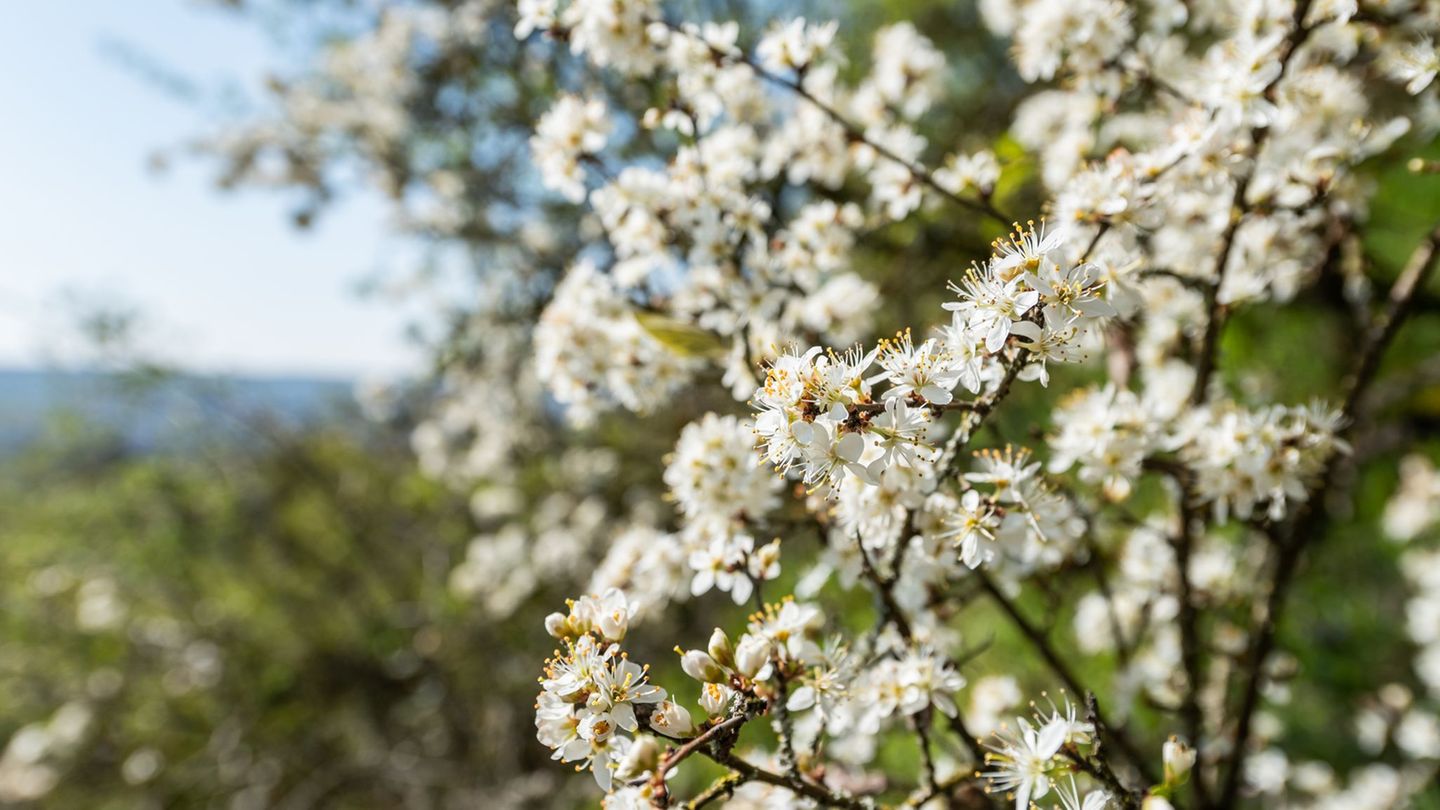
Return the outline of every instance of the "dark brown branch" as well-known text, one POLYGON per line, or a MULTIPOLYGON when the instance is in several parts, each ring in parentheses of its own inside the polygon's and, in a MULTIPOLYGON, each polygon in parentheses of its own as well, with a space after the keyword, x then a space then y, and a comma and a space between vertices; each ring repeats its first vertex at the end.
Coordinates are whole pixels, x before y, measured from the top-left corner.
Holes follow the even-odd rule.
MULTIPOLYGON (((862 563, 862 569, 865 576, 871 583, 881 604, 881 622, 893 623, 901 636, 908 640, 912 637, 912 629, 908 620, 892 591, 893 579, 886 580, 876 568, 862 539, 857 536, 856 541, 862 563)), ((905 538, 898 538, 897 543, 905 543, 905 538)))
MULTIPOLYGON (((1317 522, 1323 513, 1318 503, 1329 488, 1342 455, 1337 451, 1331 458, 1316 485, 1312 487, 1293 519, 1273 532, 1277 548, 1274 561, 1274 578, 1263 615, 1252 636, 1252 645, 1244 662, 1245 684, 1235 732, 1234 749, 1217 806, 1230 807, 1238 793, 1246 748, 1263 681, 1263 666, 1274 647, 1277 626, 1303 552, 1321 533, 1317 522)), ((1350 378, 1342 414, 1346 421, 1339 433, 1342 440, 1356 429, 1362 401, 1373 382, 1384 354, 1412 308, 1415 296, 1433 272, 1440 247, 1440 225, 1436 225, 1417 247, 1391 289, 1385 310, 1368 332, 1360 357, 1350 378)))
POLYGON ((788 697, 788 685, 779 655, 775 654, 772 659, 775 670, 775 681, 776 697, 771 702, 774 718, 772 723, 779 745, 779 760, 781 766, 790 777, 799 778, 800 774, 793 739, 793 729, 787 705, 788 697))
POLYGON ((1190 289, 1202 292, 1206 291, 1208 284, 1203 280, 1195 277, 1184 275, 1168 268, 1157 268, 1142 269, 1138 274, 1140 278, 1166 278, 1171 279, 1190 289))
MULTIPOLYGON (((953 400, 948 403, 942 404, 925 401, 911 403, 913 407, 925 408, 938 413, 954 411, 972 411, 979 407, 979 401, 959 400, 953 400)), ((853 403, 848 406, 851 411, 874 413, 885 412, 887 402, 881 401, 853 403)))
POLYGON ((696 796, 685 804, 686 810, 699 810, 713 802, 726 800, 732 796, 734 792, 745 780, 739 772, 731 771, 730 773, 714 782, 704 791, 696 796))
MULTIPOLYGON (((1199 616, 1189 569, 1193 552, 1195 523, 1199 518, 1196 511, 1200 502, 1193 489, 1193 473, 1187 466, 1175 461, 1154 457, 1145 459, 1145 468, 1170 476, 1177 490, 1179 529, 1170 540, 1176 556, 1179 610, 1177 621, 1180 630, 1182 663, 1187 683, 1177 710, 1185 725, 1185 731, 1200 760, 1204 732, 1203 717, 1199 700, 1203 672, 1198 627, 1199 616)), ((1198 767, 1194 781, 1197 806, 1202 809, 1210 807, 1209 790, 1198 767)))
POLYGON ((666 775, 683 761, 701 750, 710 743, 733 731, 737 733, 740 727, 754 716, 749 710, 732 715, 667 753, 662 759, 651 778, 652 785, 663 788, 666 775))
POLYGON ((964 807, 993 807, 994 803, 987 794, 974 785, 980 781, 973 773, 961 773, 939 782, 931 788, 915 792, 901 804, 899 808, 920 808, 939 796, 952 796, 949 806, 956 807, 953 795, 957 790, 971 784, 974 795, 967 797, 969 803, 958 805, 964 807))
POLYGON ((957 474, 959 461, 971 438, 1009 392, 1019 373, 1029 359, 1029 351, 1022 348, 1017 351, 995 391, 975 402, 973 407, 962 416, 960 423, 947 443, 937 467, 940 471, 939 479, 943 481, 957 474))
POLYGON ((733 770, 745 781, 756 781, 788 789, 803 797, 814 800, 823 807, 851 808, 855 810, 869 810, 871 803, 846 795, 833 792, 824 787, 799 777, 787 776, 762 769, 747 762, 732 752, 716 752, 711 756, 716 762, 733 770))
POLYGON ((734 773, 709 788, 692 802, 692 806, 699 807, 723 797, 744 781, 758 781, 786 788, 800 795, 814 800, 822 806, 860 809, 870 807, 869 803, 841 793, 837 793, 804 778, 799 773, 779 774, 754 766, 733 753, 732 749, 742 726, 756 716, 764 704, 757 700, 738 708, 734 714, 666 754, 649 780, 654 792, 652 802, 658 807, 668 807, 669 799, 665 781, 667 774, 685 760, 697 753, 731 769, 734 773))
POLYGON ((936 765, 932 751, 929 731, 933 713, 929 706, 924 710, 911 718, 914 730, 918 740, 921 757, 922 773, 922 782, 933 794, 938 794, 941 789, 937 781, 936 765))
MULTIPOLYGON (((1179 530, 1173 541, 1179 586, 1179 622, 1181 641, 1181 657, 1187 683, 1181 702, 1181 714, 1190 744, 1196 751, 1198 765, 1203 754, 1204 734, 1204 722, 1199 697, 1203 684, 1203 673, 1198 625, 1199 619, 1189 568, 1193 550, 1196 501, 1187 480, 1177 480, 1179 487, 1179 530)), ((1193 780, 1196 805, 1202 810, 1210 807, 1209 791, 1201 768, 1196 766, 1193 780)))

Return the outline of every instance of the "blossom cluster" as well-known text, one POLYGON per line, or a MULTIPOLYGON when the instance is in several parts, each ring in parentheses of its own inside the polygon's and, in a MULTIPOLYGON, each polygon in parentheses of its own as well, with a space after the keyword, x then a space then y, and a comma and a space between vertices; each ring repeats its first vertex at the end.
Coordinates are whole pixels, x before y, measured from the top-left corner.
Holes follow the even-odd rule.
POLYGON ((1071 777, 1074 752, 1095 742, 1095 729, 1092 723, 1079 718, 1078 709, 1066 699, 1061 706, 1051 705, 1048 710, 1036 707, 1032 718, 1017 718, 1015 728, 1001 730, 986 757, 988 771, 984 774, 994 789, 1013 795, 1016 809, 1032 807, 1032 801, 1044 798, 1053 789, 1062 796, 1062 805, 1075 808, 1105 807, 1110 799, 1102 790, 1081 798, 1071 777))
POLYGON ((970 268, 962 282, 951 286, 958 300, 943 305, 954 314, 938 335, 917 344, 908 330, 866 352, 856 348, 841 354, 814 347, 803 353, 786 352, 769 363, 764 383, 755 391, 756 427, 769 461, 784 472, 794 468, 807 485, 834 488, 850 473, 875 486, 892 463, 913 466, 917 459, 933 460, 935 449, 925 438, 935 414, 972 403, 956 400, 955 390, 962 387, 972 395, 998 388, 1006 376, 1048 382, 1048 362, 1075 362, 1083 358, 1084 341, 1099 323, 1116 312, 1104 298, 1104 282, 1096 266, 1065 258, 1065 230, 1030 227, 996 243, 996 252, 988 263, 970 268))
POLYGON ((1308 489, 1331 458, 1349 448, 1338 436, 1342 423, 1341 414, 1321 404, 1294 407, 1276 406, 1249 410, 1232 401, 1218 400, 1164 417, 1165 403, 1112 386, 1075 392, 1055 412, 1056 433, 1050 441, 1052 472, 1065 472, 1075 467, 1079 480, 1098 485, 1109 500, 1126 500, 1148 463, 1174 453, 1193 476, 1194 496, 1213 505, 1218 522, 1225 522, 1231 514, 1248 521, 1262 503, 1270 520, 1281 520, 1295 503, 1306 501, 1308 489))
POLYGON ((691 593, 697 596, 713 588, 730 592, 737 604, 749 600, 754 582, 776 578, 779 573, 779 541, 757 547, 750 529, 779 504, 778 491, 781 482, 758 466, 750 429, 735 417, 709 414, 684 428, 664 477, 686 523, 681 535, 688 549, 688 564, 696 572, 691 584, 691 593))
POLYGON ((556 760, 579 763, 576 768, 589 769, 600 788, 609 791, 616 771, 621 771, 635 742, 632 736, 639 728, 641 712, 648 718, 657 715, 667 721, 646 721, 682 734, 689 732, 689 718, 684 709, 666 700, 666 691, 648 682, 648 668, 632 662, 620 648, 633 610, 620 590, 611 590, 598 597, 584 597, 571 603, 568 614, 553 613, 546 621, 546 629, 565 645, 547 664, 536 706, 537 739, 552 749, 556 760))

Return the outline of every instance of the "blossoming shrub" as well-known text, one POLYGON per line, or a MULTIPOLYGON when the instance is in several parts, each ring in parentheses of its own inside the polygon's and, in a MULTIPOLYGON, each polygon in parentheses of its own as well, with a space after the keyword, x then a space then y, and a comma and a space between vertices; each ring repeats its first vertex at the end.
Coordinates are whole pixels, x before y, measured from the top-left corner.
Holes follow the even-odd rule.
MULTIPOLYGON (((1344 493, 1387 423, 1376 392, 1403 379, 1380 368, 1432 275, 1440 228, 1423 235, 1397 276, 1386 278, 1366 255, 1374 186, 1362 163, 1415 151, 1437 128, 1435 12, 1410 5, 1331 2, 982 2, 985 25, 1009 42, 1019 77, 1045 86, 1020 102, 1010 128, 1046 201, 1018 211, 1021 160, 923 135, 947 80, 947 56, 908 22, 878 29, 869 56, 843 54, 836 23, 784 18, 751 32, 732 22, 695 20, 650 0, 525 0, 514 33, 537 48, 570 51, 580 76, 539 120, 531 145, 543 185, 589 211, 595 226, 537 323, 538 376, 570 419, 582 425, 620 407, 639 420, 713 379, 747 405, 746 416, 707 414, 681 432, 663 475, 677 514, 673 527, 617 540, 582 595, 544 623, 561 646, 546 666, 536 713, 537 737, 561 760, 591 773, 610 806, 1045 806, 1070 807, 1394 806, 1425 788, 1440 750, 1440 723, 1410 687, 1376 684, 1380 707, 1357 719, 1375 763, 1344 774, 1286 751, 1277 708, 1304 679, 1278 631, 1344 493), (878 323, 887 278, 857 272, 856 251, 913 220, 998 234, 989 252, 952 268, 947 298, 919 322, 878 323), (1286 374, 1238 351, 1232 321, 1262 342, 1264 313, 1319 306, 1344 337, 1330 384, 1307 399, 1276 401, 1265 377, 1286 374), (714 589, 756 608, 751 618, 678 643, 681 671, 664 680, 627 652, 651 614, 714 589), (1025 659, 990 661, 985 680, 966 675, 995 654, 959 634, 976 604, 1022 643, 1025 659), (1003 414, 1031 389, 1056 389, 1048 417, 1016 430, 1003 414), (1036 665, 1053 687, 1026 700, 1010 671, 1032 680, 1036 665), (644 95, 585 92, 617 78, 646 87, 644 95), (873 603, 872 625, 851 627, 847 603, 873 603), (720 767, 711 781, 685 776, 703 758, 720 767), (884 754, 907 739, 907 767, 884 754), (1030 593, 1047 596, 1053 609, 1040 617, 1030 593)), ((1394 533, 1411 537, 1432 521, 1434 494, 1417 459, 1386 520, 1394 533)), ((1426 559, 1407 553, 1415 641, 1429 645, 1426 559)), ((1416 663, 1422 684, 1434 674, 1426 651, 1416 663)))

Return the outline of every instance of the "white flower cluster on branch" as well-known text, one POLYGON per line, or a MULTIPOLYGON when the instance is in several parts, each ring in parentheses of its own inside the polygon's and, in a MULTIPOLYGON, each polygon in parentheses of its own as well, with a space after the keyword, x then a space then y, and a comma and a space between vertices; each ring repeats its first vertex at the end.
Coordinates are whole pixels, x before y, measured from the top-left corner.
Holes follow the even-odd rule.
MULTIPOLYGON (((1020 810, 1043 804, 1070 810, 1335 806, 1391 773, 1390 798, 1413 794, 1420 766, 1287 781, 1277 717, 1299 663, 1276 640, 1294 576, 1323 529, 1387 349, 1433 269, 1440 229, 1424 240, 1379 307, 1362 254, 1372 186, 1358 166, 1440 126, 1433 41, 1440 18, 1413 5, 1277 0, 983 1, 986 24, 1009 41, 1020 78, 1048 85, 1021 102, 1009 133, 1032 157, 1047 216, 1020 226, 1000 211, 1016 199, 996 195, 1018 168, 989 149, 935 150, 921 121, 947 94, 947 57, 908 22, 877 30, 866 71, 843 70, 838 24, 791 18, 754 33, 733 22, 680 22, 659 2, 526 0, 516 35, 566 45, 597 89, 611 79, 645 86, 638 110, 621 106, 625 94, 563 95, 539 121, 531 149, 545 185, 586 209, 587 240, 538 320, 536 371, 572 421, 584 424, 615 408, 648 415, 710 385, 750 403, 750 417, 710 413, 683 428, 663 476, 676 509, 674 529, 623 532, 600 565, 595 590, 546 624, 566 646, 548 666, 538 711, 540 739, 562 759, 590 766, 614 807, 676 805, 685 760, 706 756, 727 773, 689 801, 771 807, 951 806, 977 788, 1020 810), (1274 370, 1247 368, 1229 322, 1303 300, 1334 299, 1358 331, 1338 386, 1309 405, 1274 402, 1274 370), (934 325, 885 324, 889 337, 866 343, 886 280, 861 277, 856 251, 923 228, 1012 228, 966 269, 956 268, 934 325), (717 629, 706 648, 682 651, 679 669, 701 684, 696 716, 618 649, 636 609, 717 590, 760 607, 737 640, 717 629), (975 604, 985 604, 1065 695, 1012 722, 1001 718, 1020 697, 1009 673, 967 678, 975 604), (874 625, 858 631, 820 603, 868 591, 874 625), (915 774, 885 772, 882 743, 913 737, 915 774), (781 578, 781 539, 797 599, 766 594, 781 578), (775 744, 759 752, 742 728, 768 721, 775 744), (1051 632, 1068 597, 1075 643, 1051 632), (1062 388, 1049 411, 1011 407, 1062 388)), ((1410 760, 1440 757, 1433 714, 1402 721, 1410 760)), ((1419 533, 1417 494, 1408 492, 1387 521, 1398 535, 1419 533)), ((1411 631, 1433 650, 1427 598, 1416 598, 1411 631)), ((1418 556, 1411 575, 1423 592, 1434 584, 1418 556)))

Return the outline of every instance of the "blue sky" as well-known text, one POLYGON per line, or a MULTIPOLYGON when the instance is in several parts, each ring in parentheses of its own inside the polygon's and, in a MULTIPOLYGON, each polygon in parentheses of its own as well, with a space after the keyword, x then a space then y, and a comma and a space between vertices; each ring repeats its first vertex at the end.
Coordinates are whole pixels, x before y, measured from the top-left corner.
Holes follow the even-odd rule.
POLYGON ((224 13, 189 0, 73 0, 22 4, 0 28, 0 49, 6 65, 0 79, 0 315, 0 366, 35 366, 55 358, 68 297, 117 300, 140 309, 148 325, 149 343, 160 356, 202 371, 301 374, 354 377, 388 376, 416 366, 417 358, 401 337, 405 315, 384 302, 363 300, 353 292, 357 283, 404 258, 408 246, 385 234, 386 209, 378 199, 352 199, 307 232, 296 231, 287 221, 290 200, 264 192, 221 193, 211 187, 214 166, 181 156, 159 175, 146 166, 148 156, 213 127, 214 103, 186 104, 120 64, 114 56, 114 42, 186 77, 211 96, 237 84, 253 91, 266 67, 278 64, 272 43, 259 31, 224 13))

